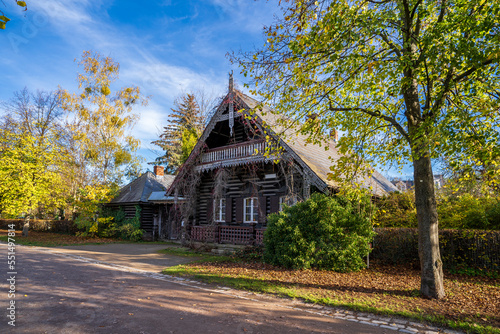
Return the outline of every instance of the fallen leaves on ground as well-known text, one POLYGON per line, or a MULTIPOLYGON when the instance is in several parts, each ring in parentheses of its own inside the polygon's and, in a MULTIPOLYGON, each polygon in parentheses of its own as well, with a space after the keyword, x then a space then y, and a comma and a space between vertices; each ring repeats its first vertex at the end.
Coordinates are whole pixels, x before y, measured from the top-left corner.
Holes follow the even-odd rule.
MULTIPOLYGON (((120 242, 120 240, 114 239, 93 237, 87 237, 56 233, 43 232, 29 231, 28 236, 23 238, 22 231, 15 231, 15 243, 20 244, 28 245, 49 246, 57 246, 70 245, 92 243, 113 243, 120 242)), ((7 237, 9 231, 5 230, 0 230, 0 236, 7 237)), ((4 237, 2 240, 7 241, 4 237)))
POLYGON ((355 304, 385 310, 425 315, 424 314, 455 321, 462 321, 500 328, 500 279, 471 277, 460 275, 445 275, 444 285, 447 296, 441 300, 433 300, 422 298, 419 293, 420 283, 420 271, 402 266, 392 266, 373 264, 370 269, 349 273, 338 273, 329 271, 309 270, 291 270, 283 269, 261 263, 235 262, 225 262, 219 263, 208 262, 188 264, 189 268, 199 274, 214 275, 222 277, 242 278, 271 283, 280 287, 292 288, 296 295, 307 296, 309 300, 322 300, 327 303, 336 305, 355 304))

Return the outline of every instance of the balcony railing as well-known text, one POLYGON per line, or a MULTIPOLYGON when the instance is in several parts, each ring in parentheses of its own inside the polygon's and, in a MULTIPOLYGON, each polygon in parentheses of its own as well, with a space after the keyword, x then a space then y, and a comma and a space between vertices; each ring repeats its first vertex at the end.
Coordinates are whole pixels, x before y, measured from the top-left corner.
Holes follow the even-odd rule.
POLYGON ((236 159, 254 156, 262 156, 262 155, 266 148, 266 143, 263 139, 258 141, 255 141, 242 143, 223 147, 210 150, 202 154, 202 164, 213 163, 213 162, 236 159))

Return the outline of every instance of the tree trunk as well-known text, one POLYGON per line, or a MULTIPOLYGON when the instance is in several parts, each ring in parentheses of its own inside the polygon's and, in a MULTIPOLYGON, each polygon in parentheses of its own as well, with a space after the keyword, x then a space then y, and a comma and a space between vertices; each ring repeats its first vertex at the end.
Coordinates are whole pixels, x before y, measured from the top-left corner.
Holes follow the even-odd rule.
POLYGON ((22 232, 22 236, 24 237, 28 237, 28 235, 30 224, 30 219, 29 215, 27 215, 24 220, 24 222, 22 232))
POLYGON ((440 258, 438 227, 438 218, 431 162, 428 150, 425 154, 421 154, 413 163, 414 169, 415 195, 418 224, 419 248, 419 255, 421 266, 421 286, 420 291, 425 297, 441 299, 445 296, 443 281, 443 273, 441 257, 440 258))

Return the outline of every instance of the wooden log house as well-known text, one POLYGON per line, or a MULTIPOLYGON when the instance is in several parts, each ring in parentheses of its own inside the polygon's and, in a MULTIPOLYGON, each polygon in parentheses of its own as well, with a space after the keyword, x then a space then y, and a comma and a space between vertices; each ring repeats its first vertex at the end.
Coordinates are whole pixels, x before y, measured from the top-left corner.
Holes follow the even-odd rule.
MULTIPOLYGON (((234 89, 230 78, 229 91, 217 109, 185 164, 181 167, 174 181, 166 193, 170 196, 182 196, 188 198, 184 204, 187 209, 181 217, 182 222, 171 222, 185 226, 185 238, 195 241, 240 244, 262 244, 267 215, 279 211, 283 204, 293 205, 297 201, 307 199, 312 192, 330 193, 335 187, 334 183, 327 178, 332 161, 329 157, 338 158, 335 133, 331 139, 328 149, 307 143, 306 136, 300 135, 286 136, 284 140, 277 135, 279 127, 276 117, 265 107, 260 107, 257 101, 234 89), (266 140, 266 136, 270 136, 272 140, 266 140)), ((361 181, 364 187, 371 187, 374 195, 380 196, 397 189, 383 176, 375 171, 372 176, 361 181)))
POLYGON ((130 183, 121 188, 117 196, 112 199, 106 206, 112 209, 122 209, 125 213, 125 218, 130 219, 134 218, 138 207, 140 210, 140 227, 144 232, 143 239, 148 240, 153 240, 158 239, 161 235, 165 236, 169 232, 164 227, 168 218, 168 213, 175 199, 165 197, 166 190, 170 186, 174 179, 174 175, 164 175, 164 168, 161 166, 154 166, 154 173, 149 171, 145 173, 130 183), (162 221, 164 229, 162 231, 162 221))

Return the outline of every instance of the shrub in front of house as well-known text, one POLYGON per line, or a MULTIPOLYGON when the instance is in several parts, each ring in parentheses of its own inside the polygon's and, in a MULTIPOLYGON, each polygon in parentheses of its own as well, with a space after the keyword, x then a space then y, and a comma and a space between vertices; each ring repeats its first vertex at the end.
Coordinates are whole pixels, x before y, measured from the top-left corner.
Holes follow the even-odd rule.
POLYGON ((366 266, 365 258, 370 251, 370 243, 374 235, 371 220, 373 208, 369 198, 348 199, 341 196, 332 197, 321 194, 314 194, 306 201, 300 202, 291 207, 285 207, 283 211, 268 216, 268 225, 264 235, 264 261, 271 264, 296 269, 304 269, 313 268, 346 272, 360 270, 366 266))
POLYGON ((115 210, 108 208, 102 208, 98 218, 94 221, 90 219, 81 220, 88 223, 86 225, 80 224, 79 226, 83 231, 78 233, 79 235, 88 236, 95 236, 107 238, 119 238, 124 240, 137 241, 141 240, 144 231, 140 227, 140 216, 141 208, 136 205, 136 212, 134 218, 126 218, 125 212, 121 209, 115 210))

